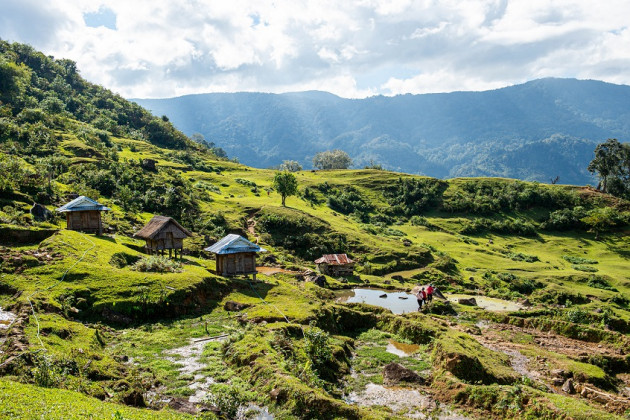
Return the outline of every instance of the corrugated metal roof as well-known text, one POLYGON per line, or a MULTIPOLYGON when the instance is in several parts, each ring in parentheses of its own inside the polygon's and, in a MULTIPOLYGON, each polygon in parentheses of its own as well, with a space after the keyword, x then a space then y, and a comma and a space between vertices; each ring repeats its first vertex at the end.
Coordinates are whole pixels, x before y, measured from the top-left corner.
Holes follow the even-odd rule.
POLYGON ((94 210, 99 211, 107 211, 112 210, 96 201, 84 196, 80 196, 62 206, 56 209, 57 212, 63 212, 86 211, 90 211, 94 210))
POLYGON ((242 237, 242 236, 234 234, 229 234, 213 245, 204 249, 207 251, 222 255, 227 254, 247 252, 266 252, 266 250, 242 237))
POLYGON ((349 258, 346 254, 326 254, 314 261, 316 264, 320 264, 324 263, 330 265, 342 265, 351 264, 355 262, 349 258))
POLYGON ((154 216, 143 228, 134 234, 134 236, 139 238, 146 239, 152 239, 165 227, 170 223, 174 223, 180 230, 188 236, 192 236, 192 233, 180 225, 177 221, 170 217, 164 216, 154 216))

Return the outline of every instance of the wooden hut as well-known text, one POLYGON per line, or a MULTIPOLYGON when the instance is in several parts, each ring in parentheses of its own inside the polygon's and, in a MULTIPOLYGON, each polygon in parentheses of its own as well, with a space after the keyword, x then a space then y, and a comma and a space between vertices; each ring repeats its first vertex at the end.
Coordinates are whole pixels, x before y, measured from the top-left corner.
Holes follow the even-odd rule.
POLYGON ((67 229, 92 233, 102 234, 102 229, 101 212, 111 210, 111 209, 85 196, 79 196, 61 207, 57 208, 56 211, 62 213, 66 213, 67 229))
POLYGON ((326 254, 314 261, 321 273, 335 277, 340 277, 346 275, 353 275, 353 273, 355 262, 349 258, 346 254, 326 254))
POLYGON ((256 252, 266 252, 266 250, 242 237, 235 234, 229 234, 213 245, 204 250, 216 254, 216 273, 223 276, 242 275, 247 275, 252 274, 254 281, 257 273, 256 268, 256 252))
POLYGON ((142 229, 134 234, 134 237, 145 239, 146 242, 145 247, 147 254, 155 254, 159 253, 163 254, 166 249, 169 253, 169 257, 172 257, 172 251, 177 258, 177 251, 180 250, 180 259, 183 251, 183 239, 192 236, 192 233, 183 227, 171 217, 161 216, 154 216, 142 229))

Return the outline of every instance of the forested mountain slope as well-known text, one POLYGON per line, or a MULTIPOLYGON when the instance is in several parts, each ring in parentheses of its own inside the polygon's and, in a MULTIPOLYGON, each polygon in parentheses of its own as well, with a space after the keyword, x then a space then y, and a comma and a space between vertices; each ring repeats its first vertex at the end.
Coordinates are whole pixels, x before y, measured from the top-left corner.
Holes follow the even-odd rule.
POLYGON ((314 154, 323 150, 339 148, 349 153, 359 168, 373 160, 388 169, 439 177, 472 176, 501 176, 546 182, 558 175, 563 183, 583 184, 594 182, 586 169, 596 143, 612 137, 626 142, 630 133, 630 87, 589 80, 559 79, 549 78, 491 91, 370 97, 365 99, 344 99, 320 91, 282 94, 248 93, 224 93, 193 95, 167 99, 138 99, 134 100, 159 115, 167 115, 179 129, 190 135, 197 132, 220 145, 230 154, 237 155, 243 163, 257 167, 276 166, 285 159, 294 159, 308 167, 314 154))
POLYGON ((630 273, 629 203, 590 188, 540 184, 501 178, 461 178, 445 180, 380 170, 295 171, 299 194, 287 197, 285 208, 273 182, 276 171, 249 167, 217 156, 220 151, 193 143, 167 122, 80 78, 71 62, 51 59, 23 45, 1 43, 0 138, 0 418, 82 419, 87 418, 142 419, 238 418, 271 415, 278 419, 397 419, 436 415, 475 418, 622 418, 630 408, 627 390, 630 385, 630 273), (217 276, 214 258, 202 250, 228 233, 239 233, 269 250, 258 257, 258 279, 217 276), (181 262, 144 254, 144 242, 131 236, 156 214, 172 216, 193 233, 181 262), (53 211, 76 194, 85 194, 112 209, 103 215, 104 236, 66 230, 65 219, 53 211), (316 274, 313 259, 328 253, 347 253, 356 263, 354 275, 338 278, 316 274), (436 300, 419 311, 411 291, 431 282, 450 299, 436 300), (52 213, 38 218, 28 213, 35 201, 52 213), (345 302, 371 292, 374 300, 345 302))

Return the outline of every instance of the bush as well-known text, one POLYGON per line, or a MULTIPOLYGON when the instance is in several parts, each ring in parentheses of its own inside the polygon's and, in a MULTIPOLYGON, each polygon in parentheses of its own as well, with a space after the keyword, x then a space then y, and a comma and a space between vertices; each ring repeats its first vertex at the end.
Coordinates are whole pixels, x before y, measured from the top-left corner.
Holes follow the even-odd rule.
POLYGON ((143 257, 134 264, 132 268, 134 270, 142 272, 158 272, 162 273, 169 272, 182 272, 182 266, 180 262, 170 259, 164 256, 152 255, 153 256, 143 257))
POLYGON ((531 223, 523 219, 517 219, 495 220, 484 218, 476 218, 464 225, 460 232, 463 234, 476 234, 487 231, 499 233, 514 234, 526 236, 536 236, 536 231, 535 226, 531 223))
POLYGON ((589 322, 590 318, 588 312, 580 308, 576 308, 570 310, 565 313, 565 318, 570 322, 580 324, 585 324, 589 322))
POLYGON ((587 216, 587 212, 585 208, 581 206, 577 206, 572 209, 570 208, 562 209, 551 212, 546 220, 541 223, 541 228, 547 230, 555 230, 560 231, 576 229, 586 229, 586 224, 580 220, 587 216))
POLYGON ((430 179, 405 178, 399 177, 395 183, 386 187, 383 191, 383 195, 391 207, 391 214, 408 216, 419 215, 425 210, 439 206, 444 192, 448 185, 445 181, 429 178, 430 179))
POLYGON ((488 213, 500 211, 518 211, 536 207, 553 209, 569 207, 573 207, 577 202, 577 194, 557 188, 552 188, 535 183, 529 183, 521 181, 475 180, 462 183, 451 195, 445 195, 443 205, 446 211, 457 212, 488 213))
POLYGON ((596 264, 599 262, 598 261, 580 257, 565 255, 563 255, 562 258, 567 261, 573 264, 596 264))
POLYGON ((591 287, 606 290, 615 291, 613 292, 618 292, 618 290, 611 285, 606 279, 600 276, 591 275, 589 278, 587 285, 591 287))
POLYGON ((583 265, 575 264, 571 267, 575 270, 586 272, 596 272, 599 270, 598 269, 589 265, 583 265))
POLYGON ((518 252, 520 253, 507 253, 506 255, 511 259, 514 261, 521 261, 531 263, 535 262, 540 261, 538 257, 534 255, 530 255, 522 253, 518 252))
MULTIPOLYGON (((122 252, 117 252, 119 253, 114 253, 110 259, 109 263, 115 267, 120 268, 136 263, 139 259, 139 257, 129 254, 122 252)), ((143 270, 138 270, 141 271, 143 270)))

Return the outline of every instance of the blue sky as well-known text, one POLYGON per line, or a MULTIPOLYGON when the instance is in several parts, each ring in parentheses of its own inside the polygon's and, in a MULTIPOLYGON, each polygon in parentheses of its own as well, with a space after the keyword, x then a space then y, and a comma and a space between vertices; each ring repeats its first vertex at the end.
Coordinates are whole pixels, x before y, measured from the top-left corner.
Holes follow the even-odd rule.
POLYGON ((29 43, 49 55, 75 60, 83 76, 90 81, 101 84, 127 97, 169 97, 192 93, 248 91, 279 92, 310 90, 323 90, 345 97, 492 89, 545 77, 573 77, 630 85, 630 31, 629 27, 630 1, 608 0, 603 2, 570 0, 396 0, 384 1, 292 0, 254 1, 182 0, 177 2, 162 0, 54 0, 47 2, 32 0, 0 0, 0 39, 29 43))

